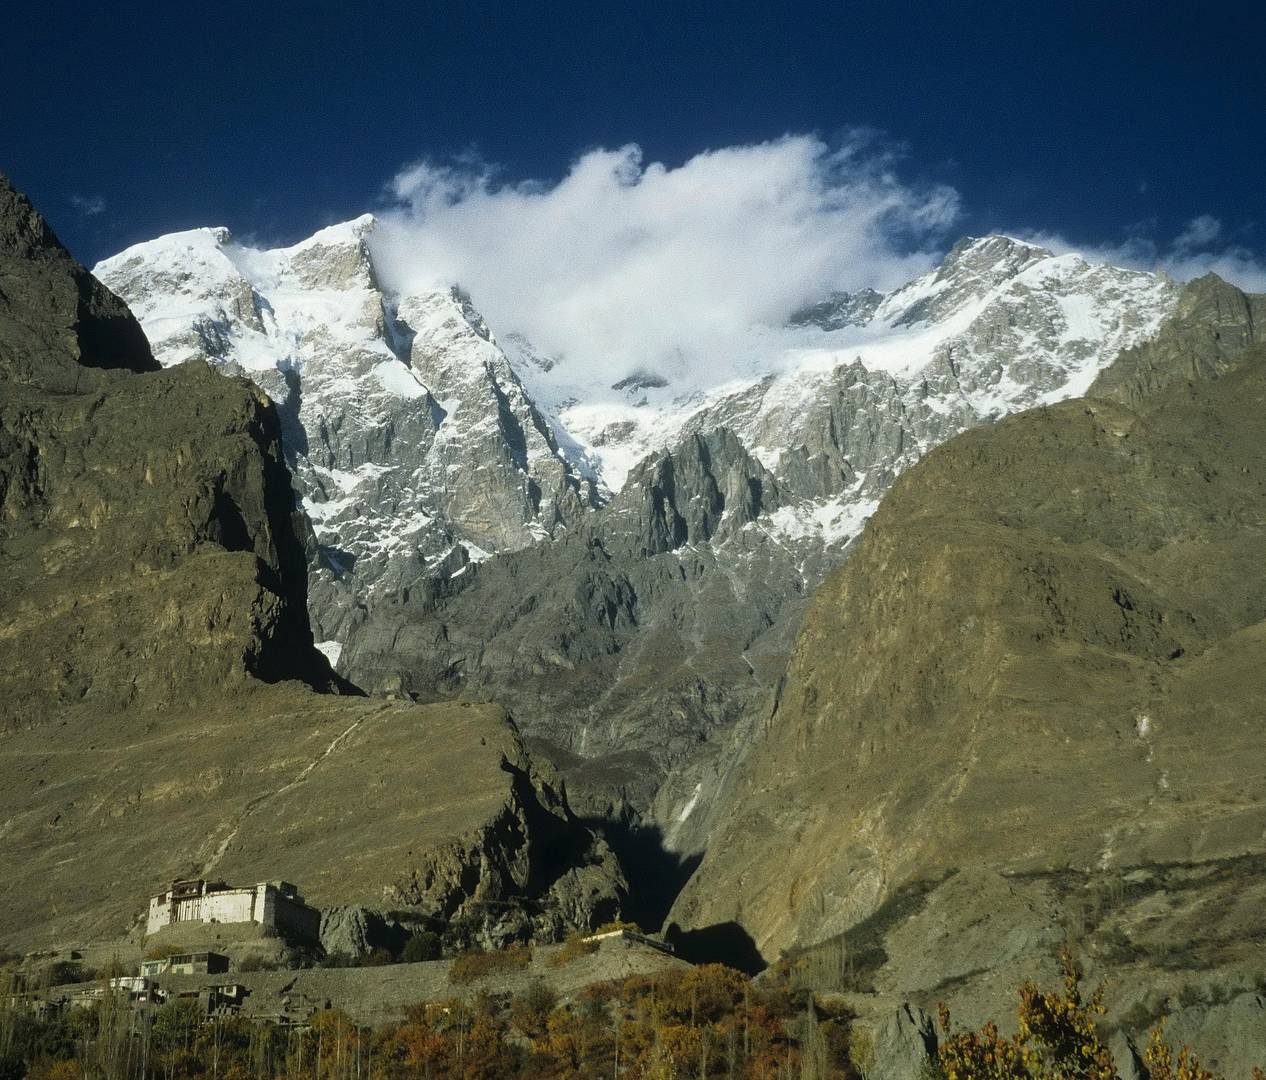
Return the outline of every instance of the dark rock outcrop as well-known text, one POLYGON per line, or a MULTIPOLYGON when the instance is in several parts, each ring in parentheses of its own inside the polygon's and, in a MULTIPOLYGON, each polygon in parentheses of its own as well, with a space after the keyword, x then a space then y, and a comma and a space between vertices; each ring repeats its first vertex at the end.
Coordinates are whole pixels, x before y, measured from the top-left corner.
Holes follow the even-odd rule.
POLYGON ((246 380, 225 380, 201 364, 161 372, 126 307, 70 257, 28 202, 7 183, 0 187, 0 371, 5 390, 0 403, 0 543, 5 569, 0 588, 6 631, 0 638, 7 690, 0 704, 0 727, 37 724, 73 702, 108 708, 169 705, 246 678, 299 678, 316 685, 333 685, 334 677, 313 646, 304 608, 306 580, 302 517, 296 514, 273 404, 246 380))
POLYGON ((869 322, 884 299, 883 295, 870 288, 865 288, 855 293, 832 292, 828 297, 800 309, 791 315, 787 323, 792 326, 814 326, 823 330, 831 331, 850 326, 861 326, 869 322))
POLYGON ((139 372, 159 369, 141 329, 125 305, 69 254, 27 199, 0 174, 0 377, 20 385, 35 385, 54 392, 71 392, 94 382, 83 369, 121 369, 139 372))
POLYGON ((723 539, 781 505, 775 478, 751 455, 733 432, 723 427, 701 434, 692 434, 668 452, 651 457, 635 469, 629 479, 630 497, 620 500, 619 511, 630 512, 644 531, 641 554, 649 556, 676 550, 684 545, 723 539))
POLYGON ((513 941, 559 940, 571 929, 591 930, 618 917, 628 888, 609 849, 574 817, 555 778, 540 775, 520 745, 515 761, 503 758, 500 768, 510 776, 509 795, 499 813, 473 834, 430 851, 390 886, 389 896, 444 927, 449 947, 502 947, 513 941))

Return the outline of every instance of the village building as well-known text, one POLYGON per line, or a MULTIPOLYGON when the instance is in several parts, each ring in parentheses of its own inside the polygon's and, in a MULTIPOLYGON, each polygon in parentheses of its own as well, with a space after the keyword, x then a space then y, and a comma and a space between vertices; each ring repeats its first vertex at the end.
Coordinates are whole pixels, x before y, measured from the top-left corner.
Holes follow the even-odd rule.
POLYGON ((140 967, 142 977, 153 978, 165 974, 182 975, 226 973, 229 969, 229 961, 227 956, 213 952, 177 954, 143 961, 140 967))
POLYGON ((94 1008, 108 997, 120 999, 134 1006, 159 1004, 163 999, 162 993, 151 980, 142 976, 119 976, 91 985, 82 985, 69 988, 63 995, 47 1003, 56 1008, 68 1008, 72 1010, 94 1008))
POLYGON ((207 1016, 232 1015, 240 1012, 250 992, 247 987, 236 983, 224 983, 171 992, 167 997, 195 1001, 200 1013, 207 1016))
POLYGON ((186 924, 254 924, 271 929, 284 936, 315 940, 319 937, 320 913, 305 903, 294 885, 283 881, 262 882, 252 886, 234 887, 221 882, 192 879, 174 881, 169 889, 152 897, 149 903, 146 934, 152 935, 168 927, 186 924))
POLYGON ((620 927, 612 930, 595 933, 584 937, 583 941, 589 943, 597 943, 607 940, 619 939, 627 943, 632 943, 646 946, 668 955, 675 955, 675 950, 672 944, 660 938, 649 936, 639 932, 629 927, 620 927))

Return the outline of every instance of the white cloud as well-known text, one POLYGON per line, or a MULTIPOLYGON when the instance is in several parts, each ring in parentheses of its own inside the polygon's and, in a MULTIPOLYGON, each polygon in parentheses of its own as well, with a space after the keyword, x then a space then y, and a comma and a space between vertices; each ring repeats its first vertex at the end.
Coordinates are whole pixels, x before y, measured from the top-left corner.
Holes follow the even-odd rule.
POLYGON ((1221 222, 1210 214, 1202 214, 1191 220, 1186 227, 1174 240, 1173 247, 1176 252, 1191 252, 1206 248, 1219 238, 1222 230, 1221 222))
MULTIPOLYGON (((558 182, 506 182, 495 167, 471 158, 445 164, 424 159, 400 170, 387 187, 388 204, 374 237, 375 258, 385 285, 398 292, 459 283, 499 333, 522 332, 545 354, 563 356, 568 377, 593 389, 643 369, 667 375, 676 391, 715 382, 772 353, 768 327, 780 325, 793 310, 835 289, 892 288, 937 263, 951 239, 961 200, 952 188, 903 181, 892 152, 866 133, 854 133, 835 146, 805 134, 704 152, 675 167, 646 161, 637 145, 584 152, 558 182)), ((1266 290, 1266 267, 1248 250, 1229 241, 1219 219, 1202 213, 1167 242, 1155 240, 1150 222, 1118 246, 1073 245, 1058 235, 1003 229, 1061 251, 1078 251, 1091 259, 1150 270, 1163 268, 1181 281, 1212 271, 1249 290, 1266 290)))
POLYGON ((1266 267, 1253 252, 1239 246, 1230 246, 1217 251, 1187 254, 1175 252, 1163 257, 1161 263, 1177 280, 1186 281, 1211 272, 1249 292, 1266 292, 1266 267))
POLYGON ((107 206, 105 200, 101 195, 85 196, 77 194, 72 194, 69 199, 73 207, 84 217, 94 216, 103 212, 107 206))
POLYGON ((392 202, 375 234, 375 258, 386 285, 400 292, 427 285, 460 282, 495 328, 524 333, 541 349, 598 378, 618 378, 642 366, 679 374, 684 367, 711 376, 734 367, 752 344, 753 327, 780 323, 791 311, 833 289, 891 288, 932 265, 960 208, 957 194, 948 187, 911 185, 896 177, 893 156, 863 133, 834 146, 804 135, 709 151, 674 167, 645 160, 638 146, 593 150, 580 156, 558 183, 501 183, 493 169, 471 162, 445 166, 424 160, 401 171, 389 185, 392 202))
POLYGON ((1223 235, 1222 223, 1216 218, 1206 214, 1191 219, 1180 233, 1166 244, 1146 235, 1134 236, 1118 245, 1076 245, 1056 233, 1022 231, 1016 234, 1059 253, 1076 252, 1091 260, 1151 271, 1163 270, 1182 283, 1211 272, 1247 291, 1254 292, 1266 291, 1266 264, 1251 250, 1233 243, 1217 244, 1223 235))

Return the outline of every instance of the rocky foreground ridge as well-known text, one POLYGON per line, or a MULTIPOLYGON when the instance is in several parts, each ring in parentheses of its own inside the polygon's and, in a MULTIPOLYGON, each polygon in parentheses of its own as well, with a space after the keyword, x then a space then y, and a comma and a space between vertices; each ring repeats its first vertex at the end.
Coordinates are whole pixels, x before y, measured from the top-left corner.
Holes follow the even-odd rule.
POLYGON ((471 940, 549 939, 617 915, 626 885, 606 845, 574 820, 558 782, 532 764, 505 712, 495 706, 417 706, 356 696, 314 648, 306 609, 308 533, 285 466, 278 409, 255 385, 195 362, 161 370, 125 305, 74 261, 23 196, 0 179, 0 749, 0 940, 12 948, 107 938, 133 930, 147 898, 174 878, 215 874, 239 880, 296 879, 317 905, 388 905, 466 926, 471 940))
POLYGON ((1175 316, 1151 342, 1129 351, 1097 379, 1091 396, 1038 408, 951 439, 899 478, 845 565, 828 578, 811 601, 779 696, 728 787, 707 854, 671 913, 686 928, 729 926, 750 936, 767 959, 789 955, 808 984, 849 993, 860 1010, 879 1014, 905 1004, 911 1040, 942 999, 967 1023, 1004 1015, 1015 986, 1027 976, 1053 977, 1059 945, 1074 941, 1094 978, 1107 978, 1115 1025, 1136 1044, 1150 1022, 1169 1014, 1171 1036, 1202 1046, 1213 1067, 1241 1076, 1266 1055, 1266 573, 1266 301, 1209 276, 1184 287, 1175 316))

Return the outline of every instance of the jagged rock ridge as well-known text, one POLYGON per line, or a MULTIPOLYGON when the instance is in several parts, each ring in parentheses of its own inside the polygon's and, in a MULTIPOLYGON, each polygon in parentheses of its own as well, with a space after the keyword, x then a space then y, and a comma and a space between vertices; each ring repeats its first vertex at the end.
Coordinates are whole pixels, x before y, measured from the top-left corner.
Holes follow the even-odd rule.
POLYGON ((343 668, 369 690, 501 696, 514 693, 527 731, 591 762, 571 765, 574 792, 593 791, 597 810, 612 796, 644 814, 662 779, 669 778, 652 812, 673 844, 700 848, 709 823, 709 796, 737 748, 715 742, 775 685, 803 598, 842 555, 897 475, 943 439, 1012 410, 1084 389, 1116 348, 1149 335, 1174 302, 1170 283, 1148 275, 1097 267, 1002 238, 960 244, 941 269, 878 304, 868 337, 848 349, 824 332, 791 372, 767 374, 744 388, 683 407, 673 419, 650 403, 644 409, 675 430, 675 442, 632 469, 617 494, 587 527, 547 546, 491 559, 442 587, 373 606, 352 629, 343 668), (1082 337, 1064 314, 1078 312, 1082 337))
POLYGON ((97 266, 97 273, 135 307, 164 366, 200 359, 252 378, 277 401, 282 415, 287 457, 315 532, 311 610, 320 641, 331 641, 335 656, 351 606, 436 572, 451 572, 491 551, 513 549, 549 535, 595 501, 592 486, 562 457, 549 425, 528 400, 515 373, 468 300, 455 289, 387 299, 378 283, 368 247, 374 219, 366 217, 322 231, 294 247, 263 252, 240 247, 224 229, 197 229, 136 246, 97 266))

